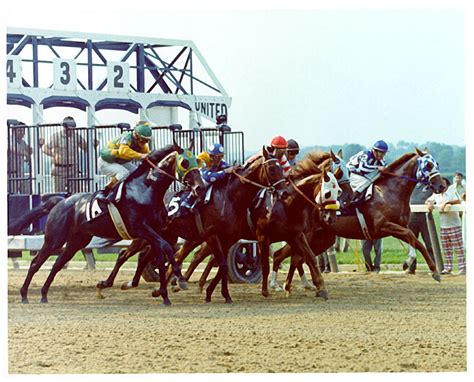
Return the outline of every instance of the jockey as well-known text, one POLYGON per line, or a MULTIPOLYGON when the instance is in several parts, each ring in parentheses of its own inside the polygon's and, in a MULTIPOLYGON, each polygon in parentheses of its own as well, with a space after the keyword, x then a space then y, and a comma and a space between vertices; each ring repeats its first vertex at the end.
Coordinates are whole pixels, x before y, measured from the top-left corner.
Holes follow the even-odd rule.
POLYGON ((285 156, 288 145, 286 139, 281 136, 277 136, 272 139, 269 147, 267 147, 267 150, 278 159, 279 164, 282 166, 283 174, 286 178, 291 170, 291 166, 287 159, 286 154, 285 156))
POLYGON ((100 173, 111 177, 110 181, 98 195, 98 199, 105 199, 112 188, 119 182, 126 178, 128 174, 138 167, 130 161, 134 160, 144 159, 150 151, 148 144, 152 136, 152 130, 148 122, 139 121, 133 131, 126 131, 119 136, 109 141, 106 146, 100 150, 100 156, 98 160, 98 169, 100 173))
POLYGON ((373 146, 371 150, 360 151, 360 152, 351 157, 347 165, 351 173, 350 178, 350 184, 354 193, 353 202, 357 201, 369 185, 375 181, 383 170, 386 164, 384 157, 389 149, 387 143, 382 140, 378 140, 373 146))
POLYGON ((298 143, 294 140, 290 138, 287 142, 287 148, 286 152, 288 160, 288 162, 292 168, 296 165, 296 157, 299 153, 299 147, 298 143))
POLYGON ((224 154, 224 149, 222 145, 218 143, 214 143, 208 148, 207 153, 209 154, 210 162, 210 166, 203 166, 201 169, 201 175, 207 184, 211 184, 225 178, 227 174, 224 170, 231 166, 223 160, 224 154))
MULTIPOLYGON (((224 149, 222 145, 218 143, 211 144, 206 152, 207 156, 202 153, 199 156, 202 162, 202 166, 200 170, 203 179, 208 186, 225 178, 229 170, 225 170, 231 167, 223 159, 224 153, 224 149)), ((186 208, 192 209, 197 202, 194 195, 190 193, 183 202, 182 206, 186 208)))

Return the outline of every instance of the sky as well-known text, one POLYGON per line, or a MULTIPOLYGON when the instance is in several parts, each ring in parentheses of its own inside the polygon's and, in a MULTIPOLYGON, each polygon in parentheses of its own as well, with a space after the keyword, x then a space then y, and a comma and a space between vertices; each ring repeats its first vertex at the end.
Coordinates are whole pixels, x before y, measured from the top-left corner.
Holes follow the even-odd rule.
MULTIPOLYGON (((38 17, 38 11, 46 16, 46 11, 7 9, 6 26, 47 29, 193 40, 224 87, 233 100, 229 113, 229 124, 235 131, 245 131, 246 150, 256 149, 276 135, 295 139, 305 146, 357 143, 368 146, 380 139, 395 143, 401 140, 423 143, 429 141, 460 145, 465 145, 464 96, 465 92, 464 55, 464 15, 462 9, 431 8, 353 8, 281 10, 275 9, 215 10, 211 8, 186 10, 135 9, 109 6, 99 12, 94 7, 82 7, 74 11, 74 17, 65 17, 62 7, 49 7, 46 17, 38 17)), ((20 113, 31 119, 29 109, 9 106, 7 116, 14 119, 20 113)), ((64 107, 44 112, 49 120, 61 120, 65 115, 64 107)), ((102 117, 102 123, 116 123, 117 112, 102 117)), ((85 113, 74 111, 72 115, 85 121, 85 113)), ((125 112, 120 114, 134 123, 136 117, 125 112)))

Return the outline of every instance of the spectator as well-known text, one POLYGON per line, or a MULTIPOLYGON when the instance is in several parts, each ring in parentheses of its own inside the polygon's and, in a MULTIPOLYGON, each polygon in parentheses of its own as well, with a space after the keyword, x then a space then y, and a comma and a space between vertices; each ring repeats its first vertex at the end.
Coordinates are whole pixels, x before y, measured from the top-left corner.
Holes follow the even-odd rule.
POLYGON ((450 187, 455 189, 460 199, 462 196, 466 191, 466 187, 465 183, 464 176, 461 172, 457 171, 456 171, 454 176, 453 179, 453 183, 450 187))
POLYGON ((22 122, 18 122, 17 124, 8 126, 11 132, 10 137, 8 157, 8 192, 10 193, 31 194, 31 184, 30 180, 31 172, 31 162, 32 148, 25 142, 25 124, 22 122))
POLYGON ((54 192, 66 192, 70 194, 81 191, 78 187, 74 187, 73 182, 67 181, 71 178, 76 178, 79 174, 79 163, 77 151, 80 147, 86 154, 88 150, 87 144, 80 134, 74 131, 76 124, 74 118, 69 116, 64 118, 62 124, 63 128, 59 131, 53 134, 49 140, 42 147, 44 153, 52 158, 52 169, 51 173, 53 181, 53 188, 54 192))
MULTIPOLYGON (((462 234, 462 223, 458 212, 449 212, 449 205, 456 205, 461 204, 461 199, 453 187, 449 187, 446 191, 440 194, 434 194, 427 199, 426 203, 431 213, 435 205, 440 206, 440 237, 445 259, 444 268, 441 273, 444 274, 451 274, 453 267, 453 255, 456 251, 458 262, 458 268, 459 274, 466 274, 466 267, 464 253, 464 248, 462 234)), ((447 185, 449 186, 449 181, 445 178, 443 178, 447 185)))
MULTIPOLYGON (((434 260, 434 256, 425 213, 423 212, 412 212, 410 215, 410 219, 407 227, 412 230, 416 237, 418 238, 421 232, 424 243, 430 257, 434 260)), ((422 184, 417 184, 413 192, 410 203, 414 205, 425 204, 426 200, 434 193, 431 189, 422 184)), ((417 262, 416 259, 416 252, 413 247, 409 246, 409 257, 414 259, 409 267, 407 273, 411 274, 415 274, 417 262)))
POLYGON ((365 261, 365 265, 368 272, 372 272, 379 273, 381 268, 381 264, 382 246, 383 246, 382 239, 378 239, 374 240, 362 240, 362 250, 364 257, 365 261), (370 255, 373 247, 375 251, 375 257, 373 263, 370 255))

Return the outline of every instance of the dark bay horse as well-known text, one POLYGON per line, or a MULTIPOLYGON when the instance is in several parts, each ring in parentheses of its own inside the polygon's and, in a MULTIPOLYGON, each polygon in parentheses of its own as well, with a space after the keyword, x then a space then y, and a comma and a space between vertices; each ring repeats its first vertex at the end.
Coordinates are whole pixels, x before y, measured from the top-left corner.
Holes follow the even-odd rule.
MULTIPOLYGON (((165 263, 163 254, 173 258, 174 251, 169 243, 158 233, 158 229, 166 225, 167 213, 163 201, 163 196, 175 177, 177 162, 185 166, 187 161, 182 158, 183 150, 175 144, 153 152, 117 187, 122 186, 120 200, 115 204, 131 237, 146 240, 151 246, 156 256, 159 269, 165 272, 165 263)), ((48 257, 65 247, 57 258, 49 275, 41 290, 42 297, 40 302, 47 302, 47 294, 50 286, 55 276, 74 255, 77 251, 87 246, 93 236, 117 240, 122 240, 107 209, 103 213, 92 219, 88 215, 90 203, 94 201, 94 195, 90 193, 79 193, 71 196, 55 205, 49 214, 46 225, 44 243, 41 249, 32 261, 25 281, 20 291, 23 303, 28 303, 27 293, 29 285, 34 275, 44 263, 48 257)), ((184 180, 197 194, 202 195, 204 186, 199 172, 197 168, 188 173, 184 180)), ((170 304, 166 287, 166 280, 164 276, 160 278, 160 290, 165 306, 170 304)))
MULTIPOLYGON (((361 205, 359 209, 363 214, 369 229, 369 233, 372 239, 378 239, 389 236, 397 238, 409 244, 421 252, 432 273, 432 277, 437 281, 440 281, 440 276, 436 269, 435 265, 424 246, 415 236, 411 230, 407 228, 410 212, 409 200, 412 192, 417 182, 426 183, 436 194, 445 191, 445 186, 440 176, 438 164, 432 155, 416 149, 416 153, 406 153, 386 167, 381 177, 374 182, 374 193, 372 198, 361 205)), ((324 233, 313 236, 310 244, 315 254, 320 254, 334 244, 336 236, 361 240, 365 238, 356 216, 339 216, 334 225, 324 227, 324 233)), ((282 261, 291 254, 291 248, 287 245, 274 257, 273 271, 277 272, 282 261)), ((289 266, 290 268, 287 279, 288 288, 291 283, 291 279, 295 264, 289 266)))
MULTIPOLYGON (((235 168, 223 182, 214 184, 211 199, 208 204, 201 204, 198 208, 198 214, 172 218, 162 234, 171 242, 175 242, 179 236, 192 241, 205 242, 211 247, 216 258, 219 268, 215 278, 206 291, 206 302, 210 302, 212 294, 219 281, 221 281, 221 293, 227 303, 233 303, 228 290, 228 281, 226 255, 229 249, 240 237, 242 226, 246 224, 246 211, 247 207, 260 189, 276 189, 279 196, 284 197, 286 186, 283 180, 283 172, 276 159, 263 147, 263 156, 242 167, 235 168)), ((136 287, 145 266, 152 259, 153 254, 145 252, 139 257, 137 269, 134 278, 128 287, 136 287)), ((131 247, 120 255, 125 258, 129 258, 146 246, 146 242, 134 241, 131 247)), ((162 292, 155 290, 153 294, 156 298, 162 292)), ((168 199, 172 198, 171 194, 168 199)))

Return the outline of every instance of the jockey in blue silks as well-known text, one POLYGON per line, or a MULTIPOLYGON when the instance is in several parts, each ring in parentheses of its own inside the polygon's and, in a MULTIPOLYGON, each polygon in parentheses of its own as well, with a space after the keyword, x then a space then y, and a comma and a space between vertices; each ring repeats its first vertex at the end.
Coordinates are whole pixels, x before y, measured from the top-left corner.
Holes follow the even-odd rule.
POLYGON ((379 177, 380 173, 384 168, 386 164, 384 158, 388 150, 388 144, 382 140, 378 140, 373 146, 372 149, 361 151, 350 158, 347 165, 351 173, 350 178, 350 184, 354 194, 353 201, 356 202, 371 183, 372 183, 379 177))
POLYGON ((225 170, 231 166, 223 160, 224 154, 224 149, 222 145, 218 143, 214 143, 209 147, 207 151, 209 155, 210 159, 210 168, 205 163, 200 171, 203 179, 207 184, 212 184, 225 178, 226 178, 227 174, 225 170))

